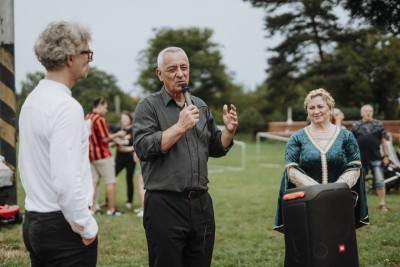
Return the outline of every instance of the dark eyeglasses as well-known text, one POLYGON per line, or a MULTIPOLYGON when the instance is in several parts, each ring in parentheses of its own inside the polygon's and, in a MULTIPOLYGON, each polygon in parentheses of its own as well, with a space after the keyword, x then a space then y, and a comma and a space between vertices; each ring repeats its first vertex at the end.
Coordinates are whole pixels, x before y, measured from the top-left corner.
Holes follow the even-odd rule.
POLYGON ((85 51, 81 51, 80 54, 87 54, 88 55, 88 59, 91 60, 93 60, 93 54, 94 52, 90 50, 83 50, 85 51))

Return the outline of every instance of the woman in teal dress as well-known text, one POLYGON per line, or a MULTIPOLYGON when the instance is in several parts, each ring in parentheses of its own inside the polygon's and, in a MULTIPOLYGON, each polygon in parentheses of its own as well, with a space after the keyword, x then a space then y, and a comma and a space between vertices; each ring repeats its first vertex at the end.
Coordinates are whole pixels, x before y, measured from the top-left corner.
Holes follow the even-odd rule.
POLYGON ((353 196, 355 217, 355 224, 357 228, 369 224, 368 210, 367 205, 365 187, 365 182, 362 176, 361 167, 360 152, 356 139, 352 133, 331 123, 331 118, 335 103, 330 94, 325 89, 317 89, 310 92, 305 99, 304 105, 311 123, 306 127, 295 132, 290 138, 286 146, 285 159, 285 168, 279 193, 274 229, 284 234, 284 227, 282 215, 282 197, 288 189, 298 187, 320 184, 333 183, 346 183, 351 190, 353 196))

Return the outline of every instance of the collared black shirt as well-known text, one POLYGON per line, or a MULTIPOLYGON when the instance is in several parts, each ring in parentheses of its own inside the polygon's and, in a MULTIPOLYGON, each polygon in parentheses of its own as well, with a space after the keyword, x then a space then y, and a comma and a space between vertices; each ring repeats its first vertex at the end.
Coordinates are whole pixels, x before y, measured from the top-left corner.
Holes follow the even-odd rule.
POLYGON ((207 189, 208 177, 207 165, 208 157, 220 157, 226 155, 233 143, 233 141, 228 148, 224 148, 221 142, 221 136, 222 132, 217 128, 212 115, 208 107, 204 101, 192 95, 192 102, 199 109, 200 115, 199 121, 194 128, 186 133, 167 151, 161 151, 161 145, 162 131, 166 130, 178 122, 179 114, 182 109, 167 93, 163 87, 160 91, 149 96, 140 101, 136 108, 133 129, 134 142, 135 150, 141 162, 142 172, 145 190, 161 190, 177 192, 196 189, 207 189))
POLYGON ((381 160, 380 146, 382 138, 386 138, 386 132, 381 121, 374 119, 371 121, 366 122, 361 120, 355 122, 352 127, 352 131, 359 145, 361 158, 362 162, 367 162, 372 161, 381 160))

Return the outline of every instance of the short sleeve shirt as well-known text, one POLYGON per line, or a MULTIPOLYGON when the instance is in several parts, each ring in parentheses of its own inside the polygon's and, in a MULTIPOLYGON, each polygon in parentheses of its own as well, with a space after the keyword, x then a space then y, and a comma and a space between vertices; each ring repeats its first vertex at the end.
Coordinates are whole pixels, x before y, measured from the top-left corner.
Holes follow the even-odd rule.
POLYGON ((366 162, 372 161, 381 160, 380 148, 381 140, 386 137, 386 132, 381 121, 375 119, 371 121, 365 121, 359 120, 353 124, 352 131, 359 145, 361 156, 361 161, 366 162))

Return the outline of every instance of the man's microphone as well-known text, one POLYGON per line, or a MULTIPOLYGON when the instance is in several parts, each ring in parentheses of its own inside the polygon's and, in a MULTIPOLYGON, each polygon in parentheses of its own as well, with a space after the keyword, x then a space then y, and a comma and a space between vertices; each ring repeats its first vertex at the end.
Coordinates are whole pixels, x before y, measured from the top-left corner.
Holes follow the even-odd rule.
POLYGON ((189 91, 189 86, 185 84, 185 85, 182 86, 182 91, 184 95, 185 99, 185 101, 188 107, 191 103, 192 105, 191 96, 191 95, 189 91))

